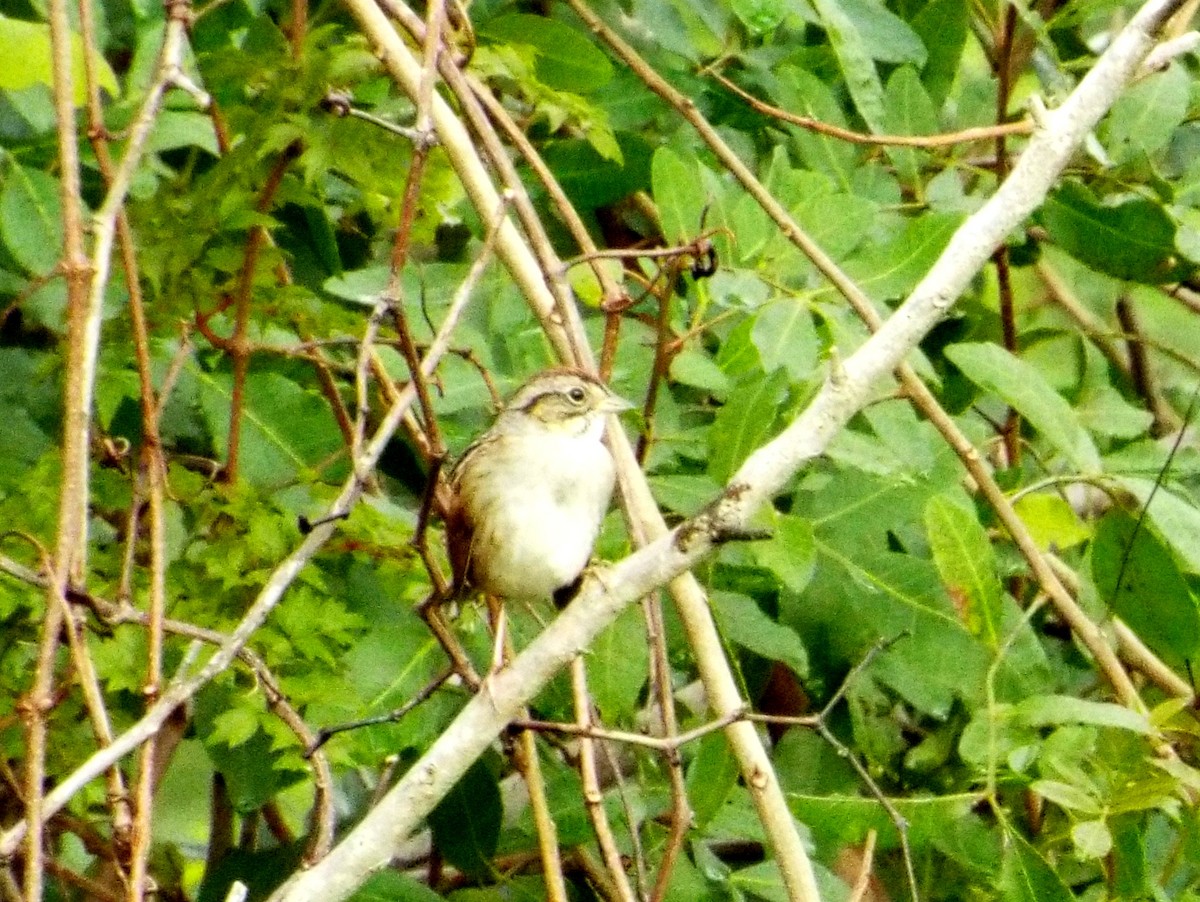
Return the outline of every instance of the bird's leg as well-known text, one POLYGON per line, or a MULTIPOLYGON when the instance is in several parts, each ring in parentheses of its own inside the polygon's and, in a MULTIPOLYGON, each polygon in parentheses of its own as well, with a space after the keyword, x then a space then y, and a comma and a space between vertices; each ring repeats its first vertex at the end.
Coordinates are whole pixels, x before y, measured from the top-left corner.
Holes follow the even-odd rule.
POLYGON ((489 619, 493 634, 493 650, 491 666, 485 680, 498 672, 505 666, 510 655, 507 615, 503 601, 499 597, 489 593, 485 596, 488 608, 489 619))
POLYGON ((483 682, 463 648, 450 630, 442 614, 442 609, 446 601, 445 595, 435 591, 417 606, 417 610, 449 658, 454 669, 471 689, 477 690, 483 682))

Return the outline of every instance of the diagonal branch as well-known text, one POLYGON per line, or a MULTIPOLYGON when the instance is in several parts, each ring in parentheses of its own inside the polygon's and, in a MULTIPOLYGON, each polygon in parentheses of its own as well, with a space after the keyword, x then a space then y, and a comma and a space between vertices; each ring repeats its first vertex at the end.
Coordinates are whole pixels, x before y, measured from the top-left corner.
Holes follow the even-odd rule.
MULTIPOLYGON (((722 543, 745 533, 753 514, 781 490, 804 464, 823 452, 831 440, 942 317, 1012 229, 1018 226, 1040 203, 1074 151, 1128 83, 1153 44, 1153 35, 1179 4, 1178 0, 1152 0, 1134 17, 1062 106, 1034 117, 1039 126, 1028 147, 996 194, 960 227, 937 262, 908 299, 882 327, 834 371, 807 408, 778 437, 752 454, 720 497, 701 514, 633 554, 604 575, 603 581, 590 581, 566 610, 493 680, 489 696, 477 695, 407 774, 321 863, 291 878, 272 897, 273 902, 345 899, 374 870, 386 865, 392 853, 553 674, 583 650, 631 602, 702 561, 722 543)), ((375 39, 390 32, 374 7, 347 0, 375 39)), ((386 58, 394 74, 406 67, 402 43, 385 40, 386 58)), ((440 132, 450 110, 434 117, 440 132)), ((535 265, 531 258, 523 259, 521 273, 535 265)), ((501 244, 506 263, 514 248, 501 244)), ((543 299, 547 293, 543 284, 532 295, 543 299)), ((456 119, 448 128, 462 131, 456 119)))

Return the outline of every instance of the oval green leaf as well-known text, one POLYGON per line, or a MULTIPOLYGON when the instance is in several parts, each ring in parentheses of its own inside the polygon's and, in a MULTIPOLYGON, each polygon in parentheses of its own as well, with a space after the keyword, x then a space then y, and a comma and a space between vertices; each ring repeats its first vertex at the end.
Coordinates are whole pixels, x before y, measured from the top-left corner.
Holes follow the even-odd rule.
POLYGON ((965 343, 947 347, 946 356, 978 387, 999 397, 1023 417, 1081 473, 1095 473, 1101 470, 1100 456, 1090 436, 1080 423, 1073 409, 1046 381, 1034 367, 997 345, 986 343, 965 343))

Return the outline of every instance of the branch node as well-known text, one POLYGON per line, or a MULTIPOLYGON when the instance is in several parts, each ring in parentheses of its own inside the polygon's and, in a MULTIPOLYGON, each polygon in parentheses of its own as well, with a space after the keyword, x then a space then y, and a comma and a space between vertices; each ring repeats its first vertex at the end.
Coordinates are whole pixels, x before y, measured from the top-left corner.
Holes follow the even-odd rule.
POLYGON ((1039 94, 1034 94, 1029 97, 1028 105, 1029 113, 1034 125, 1036 131, 1045 130, 1049 125, 1049 111, 1043 98, 1039 94))
POLYGON ((836 388, 844 386, 847 381, 847 376, 839 350, 836 346, 831 346, 829 350, 828 363, 828 378, 831 385, 836 388))
POLYGON ((680 526, 675 536, 675 547, 686 554, 703 543, 715 545, 733 541, 769 538, 771 534, 744 526, 741 521, 741 499, 751 489, 748 484, 734 481, 719 496, 707 505, 694 517, 680 526))

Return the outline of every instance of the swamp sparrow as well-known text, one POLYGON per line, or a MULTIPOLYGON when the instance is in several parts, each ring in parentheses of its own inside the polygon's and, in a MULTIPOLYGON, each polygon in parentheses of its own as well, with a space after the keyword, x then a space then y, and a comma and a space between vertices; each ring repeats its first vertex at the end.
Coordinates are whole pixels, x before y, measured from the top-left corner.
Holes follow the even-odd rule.
POLYGON ((606 416, 632 407, 591 375, 575 369, 558 368, 545 371, 526 382, 506 404, 491 427, 467 449, 450 474, 451 497, 446 522, 456 595, 471 586, 512 600, 552 597, 561 605, 574 593, 588 562, 614 487, 614 462, 602 440, 606 416))

